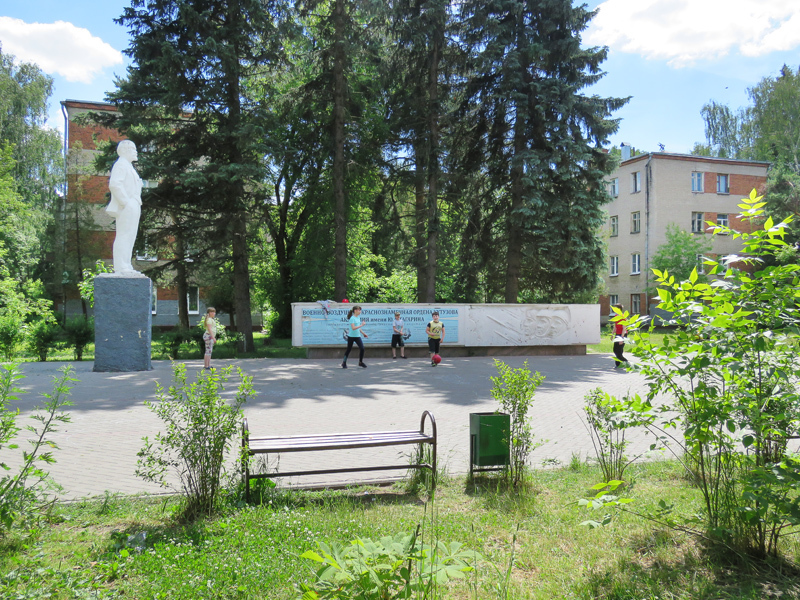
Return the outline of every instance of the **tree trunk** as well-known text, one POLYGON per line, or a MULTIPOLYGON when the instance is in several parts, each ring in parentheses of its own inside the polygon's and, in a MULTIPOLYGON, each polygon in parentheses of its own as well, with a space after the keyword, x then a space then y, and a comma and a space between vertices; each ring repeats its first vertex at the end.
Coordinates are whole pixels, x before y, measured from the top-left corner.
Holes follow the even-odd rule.
MULTIPOLYGON (((522 263, 522 254, 523 229, 520 223, 521 216, 518 211, 523 207, 524 197, 524 187, 523 183, 524 171, 523 153, 526 147, 525 132, 526 119, 525 100, 519 99, 515 103, 513 133, 513 154, 511 158, 511 208, 509 216, 509 233, 507 257, 505 296, 505 303, 517 303, 519 299, 519 281, 522 263)), ((521 56, 520 45, 524 37, 524 16, 520 10, 517 25, 517 51, 521 56)), ((523 78, 527 72, 528 63, 519 65, 523 78)))
MULTIPOLYGON (((249 256, 247 242, 247 213, 245 209, 246 190, 241 180, 230 181, 231 196, 229 200, 232 238, 232 254, 234 281, 234 303, 237 325, 237 332, 240 332, 238 348, 239 352, 251 352, 254 348, 250 297, 249 256)), ((240 69, 238 59, 234 59, 226 65, 228 116, 230 120, 228 131, 237 137, 240 133, 242 106, 241 108, 240 69)), ((244 164, 245 158, 236 137, 228 138, 230 160, 232 164, 244 164)), ((229 17, 234 27, 240 17, 235 1, 230 7, 229 17)), ((234 44, 233 57, 240 56, 239 48, 234 44)))
POLYGON ((232 254, 234 273, 234 303, 237 320, 237 331, 243 334, 239 339, 239 352, 251 352, 254 348, 250 297, 249 260, 247 241, 247 219, 244 211, 239 211, 233 218, 232 254))
POLYGON ((344 154, 345 132, 345 95, 346 81, 344 71, 346 58, 344 41, 345 27, 345 0, 335 0, 333 11, 334 39, 333 60, 333 137, 334 141, 332 173, 334 197, 334 224, 335 228, 334 251, 334 300, 339 301, 347 297, 347 246, 346 242, 347 208, 345 185, 345 158, 344 154))
POLYGON ((437 248, 440 221, 438 207, 439 159, 439 122, 438 76, 439 54, 440 50, 438 37, 434 36, 430 58, 428 90, 428 127, 429 131, 428 156, 428 191, 427 201, 428 215, 427 266, 425 302, 432 303, 436 301, 436 280, 438 253, 437 248))
POLYGON ((426 225, 427 219, 425 185, 425 168, 424 163, 422 133, 419 132, 415 145, 415 172, 414 176, 415 194, 415 231, 414 235, 416 247, 415 258, 415 263, 417 271, 417 302, 425 302, 427 280, 426 225))
POLYGON ((179 327, 189 329, 188 298, 188 289, 186 261, 186 246, 181 227, 174 210, 171 215, 173 223, 175 224, 175 236, 176 248, 178 259, 175 264, 175 282, 177 289, 179 321, 179 327))

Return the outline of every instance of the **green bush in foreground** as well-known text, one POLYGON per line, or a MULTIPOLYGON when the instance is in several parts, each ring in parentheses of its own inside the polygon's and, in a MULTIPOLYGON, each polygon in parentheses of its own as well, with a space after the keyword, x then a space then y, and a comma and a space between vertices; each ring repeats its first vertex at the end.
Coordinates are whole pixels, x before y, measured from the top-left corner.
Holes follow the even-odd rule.
POLYGON ((19 371, 17 365, 0 365, 0 452, 0 469, 6 473, 0 477, 0 537, 8 532, 17 522, 26 522, 47 499, 48 492, 58 488, 42 466, 56 462, 51 452, 59 447, 47 437, 59 430, 57 425, 70 422, 70 416, 61 410, 72 403, 66 399, 70 392, 70 384, 76 380, 71 377, 72 370, 68 367, 61 370, 61 376, 55 379, 53 394, 45 394, 47 400, 42 408, 31 417, 38 425, 29 425, 23 428, 33 434, 33 439, 29 440, 31 450, 21 449, 22 463, 16 470, 6 465, 7 450, 19 450, 19 445, 12 442, 22 430, 17 423, 19 410, 10 408, 10 402, 19 400, 18 394, 23 393, 16 382, 24 377, 19 371))
MULTIPOLYGON (((797 335, 800 324, 800 264, 787 264, 762 268, 763 260, 785 245, 783 240, 790 218, 780 223, 762 217, 764 204, 754 191, 742 202, 741 222, 755 226, 751 234, 716 225, 714 232, 742 240, 744 256, 720 257, 719 261, 706 260, 713 283, 701 282, 695 270, 687 281, 677 281, 667 272, 655 271, 660 299, 659 308, 672 313, 677 329, 657 345, 642 331, 633 349, 650 389, 646 403, 632 397, 627 407, 661 416, 649 426, 671 448, 704 498, 699 533, 736 551, 765 556, 778 554, 780 537, 800 531, 800 463, 788 451, 789 441, 800 435, 800 364, 797 360, 797 335), (658 397, 668 399, 653 409, 658 397)), ((659 519, 692 530, 698 522, 694 516, 686 520, 670 516, 671 506, 663 505, 659 519)), ((636 317, 626 323, 632 331, 641 325, 636 317)))
POLYGON ((230 366, 221 371, 214 369, 202 373, 194 383, 187 383, 186 364, 173 364, 174 384, 167 390, 157 383, 157 400, 144 402, 165 423, 166 431, 158 433, 152 443, 148 437, 143 438, 145 444, 138 454, 137 475, 148 481, 154 482, 166 488, 171 488, 169 477, 170 473, 178 478, 185 498, 184 517, 190 519, 214 513, 224 473, 225 454, 231 447, 232 438, 237 432, 242 416, 241 407, 253 393, 252 378, 237 369, 240 382, 235 396, 229 404, 221 395, 233 371, 230 366))
POLYGON ((430 598, 438 587, 453 579, 463 579, 466 573, 474 570, 474 564, 482 558, 477 552, 462 549, 462 544, 455 542, 447 544, 438 540, 434 545, 421 542, 418 530, 411 534, 400 533, 393 536, 385 536, 377 540, 357 539, 345 545, 318 543, 319 552, 307 551, 300 556, 319 564, 315 583, 311 585, 301 584, 302 595, 300 600, 377 600, 409 598, 430 598))

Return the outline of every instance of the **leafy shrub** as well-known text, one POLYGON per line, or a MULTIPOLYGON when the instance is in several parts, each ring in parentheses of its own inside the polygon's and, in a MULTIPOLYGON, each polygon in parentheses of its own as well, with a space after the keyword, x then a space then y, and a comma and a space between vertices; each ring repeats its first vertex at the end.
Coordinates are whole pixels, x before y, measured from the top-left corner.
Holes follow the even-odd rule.
POLYGON ((67 320, 64 329, 68 344, 73 347, 74 357, 76 361, 81 361, 86 346, 94 341, 94 324, 93 319, 87 319, 82 316, 78 316, 67 320))
POLYGON ((299 600, 337 599, 342 600, 382 600, 388 598, 432 598, 438 585, 446 584, 449 580, 464 578, 466 573, 474 570, 473 565, 482 557, 476 552, 462 549, 462 544, 455 542, 447 544, 440 541, 432 545, 420 542, 416 532, 411 534, 402 533, 383 537, 375 541, 368 539, 352 541, 346 545, 318 543, 319 552, 308 551, 300 556, 319 564, 314 585, 300 584, 303 594, 299 600))
POLYGON ((38 358, 42 362, 46 361, 49 352, 54 346, 57 338, 62 329, 54 322, 43 319, 32 324, 29 328, 27 334, 27 344, 29 348, 38 358))
MULTIPOLYGON (((686 281, 677 281, 669 273, 655 270, 661 309, 669 312, 682 326, 664 338, 663 344, 652 342, 647 332, 641 332, 632 352, 641 359, 640 367, 650 386, 649 402, 661 393, 671 400, 654 408, 644 405, 639 409, 663 415, 649 427, 682 451, 676 453, 702 494, 704 503, 703 534, 734 548, 759 555, 777 554, 779 537, 800 524, 800 464, 788 454, 788 442, 800 434, 800 411, 796 335, 800 322, 800 264, 768 265, 776 250, 785 246, 784 237, 791 218, 776 224, 770 217, 763 221, 762 199, 754 191, 742 202, 741 222, 753 225, 753 232, 739 232, 710 223, 717 232, 742 241, 745 256, 720 257, 718 261, 706 260, 713 283, 701 282, 695 270, 686 281), (683 435, 669 432, 680 428, 683 435)), ((632 317, 627 324, 630 331, 639 328, 639 320, 632 317)))
POLYGON ((630 442, 625 439, 626 430, 631 427, 642 425, 647 422, 640 411, 628 408, 631 398, 625 397, 622 401, 603 392, 599 387, 584 395, 585 404, 584 411, 588 424, 587 426, 603 477, 603 481, 623 480, 624 471, 637 457, 627 459, 625 451, 630 442))
POLYGON ((232 437, 237 433, 242 416, 241 407, 253 393, 252 378, 244 375, 240 368, 236 370, 240 380, 236 395, 230 404, 220 396, 231 375, 232 366, 220 371, 214 369, 201 373, 194 383, 187 383, 186 364, 173 364, 174 384, 167 390, 157 383, 157 400, 144 402, 166 424, 166 431, 158 433, 154 441, 144 438, 145 446, 138 452, 137 476, 165 487, 171 487, 166 478, 170 470, 179 477, 186 500, 184 515, 187 519, 210 514, 215 510, 224 470, 225 453, 231 448, 232 437))
POLYGON ((78 283, 79 292, 82 299, 88 303, 92 308, 94 305, 94 282, 97 275, 104 273, 113 273, 113 267, 107 264, 102 260, 97 260, 93 271, 89 269, 83 269, 82 274, 82 279, 78 283))
MULTIPOLYGON (((70 422, 70 416, 61 410, 72 403, 66 399, 70 391, 70 383, 74 382, 71 367, 66 367, 61 370, 61 376, 55 379, 53 393, 48 395, 45 404, 31 418, 40 425, 29 425, 24 428, 33 434, 33 439, 29 440, 32 450, 22 450, 22 463, 14 475, 10 473, 11 469, 4 460, 0 460, 0 467, 5 473, 0 479, 0 535, 4 534, 18 521, 27 521, 45 501, 49 490, 56 487, 41 465, 55 463, 52 451, 59 447, 47 437, 58 431, 58 424, 70 422)), ((19 371, 17 365, 0 365, 0 450, 19 450, 18 444, 10 443, 22 429, 16 424, 19 410, 10 408, 11 401, 19 401, 18 394, 23 393, 16 382, 24 377, 19 371)))
POLYGON ((17 353, 25 338, 26 332, 26 324, 23 316, 19 314, 11 312, 0 314, 0 353, 6 361, 13 360, 17 353))
POLYGON ((191 343, 193 340, 192 332, 190 330, 183 328, 174 328, 174 329, 164 332, 161 337, 163 343, 167 350, 169 357, 174 360, 179 359, 179 353, 180 347, 184 342, 191 343))
POLYGON ((494 363, 499 375, 490 377, 493 385, 491 392, 492 397, 499 402, 502 411, 509 414, 511 418, 510 446, 511 458, 508 472, 512 485, 517 486, 521 482, 525 472, 525 463, 529 454, 534 448, 534 439, 531 427, 527 420, 527 415, 533 401, 536 388, 546 379, 538 372, 532 373, 528 367, 527 359, 521 368, 515 369, 496 359, 494 363))

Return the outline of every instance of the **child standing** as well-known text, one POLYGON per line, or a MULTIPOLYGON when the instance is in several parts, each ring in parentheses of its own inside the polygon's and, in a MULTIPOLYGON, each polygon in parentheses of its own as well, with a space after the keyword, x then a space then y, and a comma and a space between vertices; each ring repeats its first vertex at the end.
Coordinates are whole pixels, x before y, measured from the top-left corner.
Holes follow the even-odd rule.
POLYGON ((204 370, 210 370, 210 363, 213 347, 216 341, 216 323, 215 316, 216 312, 214 307, 208 307, 203 322, 203 326, 205 330, 203 334, 203 338, 205 346, 204 361, 204 370))
POLYGON ((393 332, 391 342, 392 356, 393 360, 397 358, 396 353, 396 347, 399 346, 402 359, 406 359, 404 352, 404 342, 403 338, 404 330, 404 322, 399 312, 395 312, 394 320, 392 324, 393 332))
POLYGON ((433 357, 439 353, 440 343, 444 342, 445 334, 445 329, 444 324, 439 321, 439 314, 437 310, 432 313, 432 321, 427 324, 426 333, 428 336, 428 345, 431 358, 431 366, 436 368, 437 364, 434 360, 433 357))
MULTIPOLYGON (((621 321, 614 322, 614 333, 612 337, 613 341, 613 352, 615 356, 615 368, 619 368, 623 363, 627 364, 628 363, 627 359, 623 356, 624 344, 624 337, 627 333, 627 329, 621 321)), ((613 306, 621 312, 623 309, 622 304, 616 304, 613 306)))
POLYGON ((360 306, 354 306, 348 313, 349 328, 347 346, 343 361, 341 364, 342 368, 347 368, 347 359, 354 343, 358 345, 359 349, 359 361, 358 365, 364 369, 368 366, 363 362, 364 354, 364 346, 362 336, 366 338, 370 337, 362 330, 363 325, 360 316, 362 309, 360 306))

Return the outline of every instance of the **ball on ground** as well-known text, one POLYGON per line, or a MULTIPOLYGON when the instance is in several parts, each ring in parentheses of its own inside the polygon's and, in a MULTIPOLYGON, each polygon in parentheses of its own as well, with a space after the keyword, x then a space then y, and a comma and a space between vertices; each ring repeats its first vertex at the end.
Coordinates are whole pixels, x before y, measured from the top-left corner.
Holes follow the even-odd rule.
POLYGON ((436 354, 435 353, 432 357, 433 362, 437 364, 441 362, 442 359, 440 355, 436 354))

